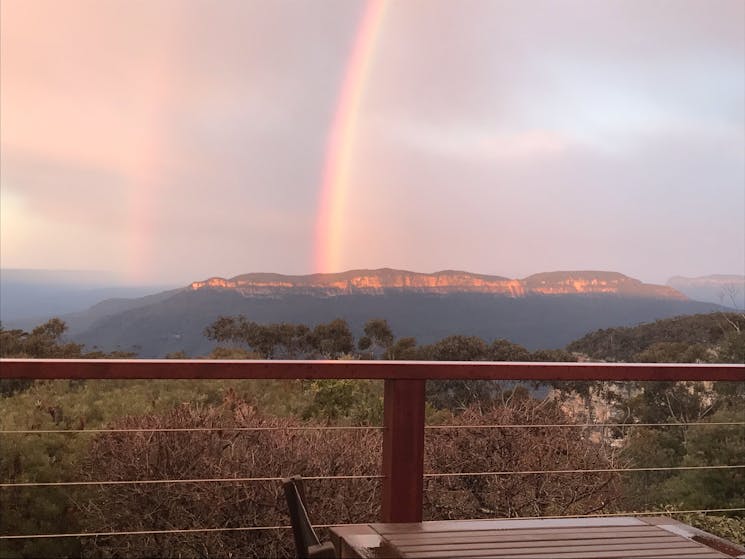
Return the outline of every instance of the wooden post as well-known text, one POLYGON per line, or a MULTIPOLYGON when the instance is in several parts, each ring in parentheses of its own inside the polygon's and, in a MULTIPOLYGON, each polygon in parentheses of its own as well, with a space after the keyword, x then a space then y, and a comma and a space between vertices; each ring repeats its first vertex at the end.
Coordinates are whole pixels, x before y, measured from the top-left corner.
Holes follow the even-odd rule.
POLYGON ((425 400, 425 380, 386 379, 384 389, 383 481, 382 496, 382 522, 422 522, 423 491, 425 400))

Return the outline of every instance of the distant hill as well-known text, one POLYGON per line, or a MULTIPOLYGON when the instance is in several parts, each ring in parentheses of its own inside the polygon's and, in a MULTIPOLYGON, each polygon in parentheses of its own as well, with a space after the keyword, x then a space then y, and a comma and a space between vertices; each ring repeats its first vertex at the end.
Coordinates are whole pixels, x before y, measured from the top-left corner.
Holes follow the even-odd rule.
POLYGON ((103 300, 113 298, 137 298, 150 294, 162 292, 166 287, 162 285, 154 286, 132 286, 118 285, 106 274, 98 272, 10 269, 1 269, 0 274, 0 319, 5 325, 13 327, 24 327, 37 324, 51 317, 84 310, 103 300))
POLYGON ((724 362, 745 362, 745 314, 717 312, 715 313, 673 317, 631 327, 619 327, 603 329, 590 333, 568 345, 566 350, 582 353, 594 359, 609 361, 673 362, 718 361, 717 357, 722 356, 724 362))
POLYGON ((230 279, 215 278, 147 298, 101 303, 87 312, 65 317, 71 327, 71 337, 76 341, 105 350, 132 350, 144 357, 161 357, 168 353, 183 350, 191 356, 207 354, 215 345, 203 336, 203 330, 219 316, 241 314, 258 323, 287 322, 313 325, 340 317, 346 319, 356 334, 361 332, 363 324, 370 318, 386 318, 397 336, 413 336, 423 345, 453 334, 474 335, 486 339, 505 338, 531 349, 562 347, 590 331, 613 326, 630 325, 676 315, 711 311, 721 308, 716 305, 691 301, 669 287, 651 286, 614 272, 561 272, 541 274, 520 280, 450 271, 422 274, 385 269, 307 276, 284 276, 277 274, 248 274, 230 279))
POLYGON ((99 321, 115 315, 143 307, 151 306, 168 299, 186 290, 182 288, 175 289, 133 298, 116 298, 106 299, 93 305, 84 311, 66 314, 64 318, 72 335, 86 330, 92 327, 99 321))
POLYGON ((694 300, 716 303, 738 309, 745 309, 745 276, 739 275, 710 275, 706 276, 693 278, 678 276, 673 277, 668 280, 667 285, 679 291, 694 300))

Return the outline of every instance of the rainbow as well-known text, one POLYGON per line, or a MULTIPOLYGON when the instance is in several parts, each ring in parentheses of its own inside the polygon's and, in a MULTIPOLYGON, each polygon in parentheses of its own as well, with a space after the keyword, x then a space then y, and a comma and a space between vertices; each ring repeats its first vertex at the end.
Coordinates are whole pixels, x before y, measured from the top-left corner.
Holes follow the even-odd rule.
POLYGON ((349 184, 349 178, 360 106, 373 56, 375 41, 381 27, 387 2, 383 0, 368 0, 359 24, 353 48, 349 57, 327 143, 316 223, 314 265, 316 272, 334 272, 341 271, 341 254, 344 226, 344 214, 349 184))
POLYGON ((125 281, 139 284, 150 279, 156 259, 157 225, 159 205, 164 195, 164 165, 174 157, 169 151, 166 117, 172 104, 179 81, 174 73, 177 66, 170 56, 170 49, 161 49, 151 60, 154 69, 151 71, 142 140, 135 144, 126 144, 119 150, 128 154, 125 177, 128 182, 127 193, 127 241, 123 272, 125 281))

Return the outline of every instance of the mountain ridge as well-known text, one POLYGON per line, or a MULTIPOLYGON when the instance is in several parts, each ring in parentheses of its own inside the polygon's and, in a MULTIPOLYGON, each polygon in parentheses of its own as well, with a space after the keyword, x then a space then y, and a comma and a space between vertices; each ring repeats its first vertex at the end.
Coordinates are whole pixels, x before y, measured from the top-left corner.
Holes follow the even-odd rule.
POLYGON ((388 268, 374 269, 361 269, 329 274, 287 275, 272 273, 252 273, 239 275, 232 278, 213 277, 206 280, 192 282, 188 287, 193 291, 205 289, 233 290, 246 297, 275 297, 292 294, 299 294, 326 297, 356 294, 379 295, 390 292, 429 293, 433 294, 480 293, 518 297, 533 295, 602 294, 682 300, 688 299, 683 293, 669 286, 647 284, 618 272, 598 271, 559 271, 534 274, 523 279, 513 279, 501 276, 478 274, 457 270, 444 270, 432 273, 424 273, 388 268))

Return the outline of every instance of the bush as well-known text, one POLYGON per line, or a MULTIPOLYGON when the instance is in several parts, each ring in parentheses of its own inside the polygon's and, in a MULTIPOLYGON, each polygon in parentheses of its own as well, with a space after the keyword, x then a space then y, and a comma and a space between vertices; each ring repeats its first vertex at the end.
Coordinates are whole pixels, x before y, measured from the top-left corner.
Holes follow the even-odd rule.
MULTIPOLYGON (((577 473, 468 476, 433 478, 428 479, 425 503, 425 517, 432 519, 588 514, 607 509, 620 495, 618 474, 612 472, 600 473, 577 473)), ((608 469, 620 467, 613 449, 601 439, 595 439, 588 429, 559 427, 517 428, 470 428, 430 430, 427 435, 425 472, 477 472, 608 469)), ((556 405, 525 397, 508 401, 507 405, 490 407, 484 410, 477 406, 472 406, 446 423, 454 425, 494 425, 567 424, 567 417, 556 405)))
MULTIPOLYGON (((100 486, 79 510, 81 523, 90 531, 123 531, 281 526, 289 523, 279 478, 295 474, 305 476, 375 476, 380 473, 381 430, 306 430, 320 423, 264 416, 240 399, 230 397, 218 407, 183 405, 165 414, 126 418, 113 423, 114 428, 169 428, 214 427, 212 431, 108 433, 97 436, 82 467, 85 480, 270 478, 262 481, 100 486), (238 431, 234 428, 272 428, 265 430, 238 431)), ((576 514, 602 510, 617 498, 617 479, 614 473, 595 474, 578 473, 510 476, 458 477, 428 480, 423 513, 429 519, 576 514)), ((575 429, 538 427, 529 429, 435 429, 427 432, 425 471, 441 472, 607 468, 616 465, 612 450, 575 429)), ((85 541, 85 553, 100 557, 135 556, 182 557, 290 557, 294 550, 288 530, 236 531, 98 538, 85 541)), ((329 480, 308 480, 306 484, 313 521, 323 524, 373 522, 379 518, 379 483, 377 479, 329 480)), ((506 423, 564 423, 567 419, 556 406, 525 397, 512 399, 506 406, 467 409, 462 415, 447 417, 447 423, 459 425, 506 423)))
POLYGON ((732 517, 728 516, 705 514, 697 513, 695 514, 689 514, 680 516, 676 515, 678 520, 705 531, 741 545, 745 545, 745 517, 741 516, 732 517))
MULTIPOLYGON (((84 478, 91 480, 114 479, 122 480, 155 479, 280 478, 295 474, 306 476, 343 475, 376 476, 379 472, 380 433, 372 430, 326 431, 296 429, 309 425, 296 420, 261 416, 245 402, 233 399, 218 407, 183 405, 164 415, 125 418, 114 423, 115 428, 166 428, 223 427, 217 431, 110 433, 97 437, 83 466, 84 478), (233 428, 269 428, 273 430, 237 431, 233 428)), ((81 509, 82 522, 92 531, 125 530, 158 530, 204 528, 239 528, 249 526, 283 526, 288 524, 282 488, 277 479, 246 481, 231 483, 204 483, 102 486, 81 509)), ((178 557, 289 557, 293 554, 292 540, 288 530, 261 530, 188 534, 146 535, 134 538, 112 537, 86 541, 86 552, 101 557, 136 556, 178 557)), ((370 522, 378 517, 379 490, 377 479, 309 480, 306 484, 314 520, 321 523, 370 522)))

